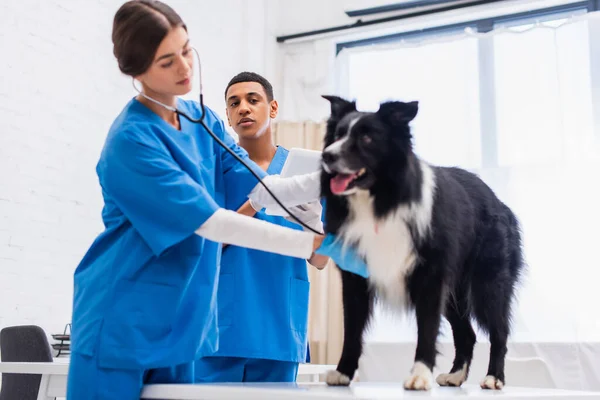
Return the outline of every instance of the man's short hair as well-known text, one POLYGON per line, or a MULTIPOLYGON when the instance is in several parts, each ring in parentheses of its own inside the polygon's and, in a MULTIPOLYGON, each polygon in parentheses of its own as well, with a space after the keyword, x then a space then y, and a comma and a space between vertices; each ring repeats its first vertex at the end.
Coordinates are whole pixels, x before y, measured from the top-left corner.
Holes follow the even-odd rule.
POLYGON ((262 76, 256 73, 244 71, 238 74, 231 79, 227 86, 225 90, 225 99, 227 96, 227 92, 230 87, 235 84, 245 82, 256 82, 260 84, 266 92, 267 98, 269 102, 274 99, 273 88, 270 82, 262 76))

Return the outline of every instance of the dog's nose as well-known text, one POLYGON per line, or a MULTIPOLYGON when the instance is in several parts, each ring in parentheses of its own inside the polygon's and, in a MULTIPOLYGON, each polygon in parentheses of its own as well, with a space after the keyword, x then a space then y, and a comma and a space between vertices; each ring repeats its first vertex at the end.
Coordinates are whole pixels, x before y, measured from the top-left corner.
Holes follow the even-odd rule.
POLYGON ((330 152, 325 151, 325 152, 322 153, 322 158, 323 162, 327 164, 331 164, 335 162, 337 160, 338 156, 337 154, 330 152))

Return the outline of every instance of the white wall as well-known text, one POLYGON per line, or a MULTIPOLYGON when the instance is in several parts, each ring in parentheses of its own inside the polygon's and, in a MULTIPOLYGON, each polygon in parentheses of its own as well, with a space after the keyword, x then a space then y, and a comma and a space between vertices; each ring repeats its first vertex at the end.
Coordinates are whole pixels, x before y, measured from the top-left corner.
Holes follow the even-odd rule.
MULTIPOLYGON (((22 324, 39 324, 48 334, 61 332, 71 316, 72 286, 73 271, 95 237, 103 228, 100 216, 102 203, 95 167, 106 133, 115 116, 134 93, 130 79, 120 74, 112 54, 111 31, 113 15, 124 0, 24 0, 0 2, 0 178, 0 327, 22 324)), ((203 84, 206 104, 224 117, 223 90, 230 78, 244 69, 263 74, 274 83, 276 96, 283 96, 281 53, 285 47, 275 43, 276 35, 350 22, 343 10, 380 3, 384 0, 329 2, 311 0, 303 3, 289 0, 224 0, 218 1, 166 0, 186 21, 193 44, 199 51, 202 60, 203 84)), ((197 80, 191 97, 196 98, 199 86, 197 80)))
MULTIPOLYGON (((102 230, 100 215, 102 203, 94 168, 109 126, 126 101, 134 95, 130 79, 121 75, 112 54, 111 33, 112 19, 122 0, 22 0, 0 2, 0 237, 0 328, 18 324, 38 324, 49 333, 62 332, 64 325, 70 321, 73 271, 96 235, 102 230)), ((223 116, 224 112, 223 89, 230 78, 244 68, 263 73, 268 69, 266 53, 274 51, 274 40, 267 40, 267 9, 265 0, 237 0, 215 1, 169 0, 169 4, 175 8, 187 23, 192 39, 202 57, 205 103, 223 116)))
MULTIPOLYGON (((336 82, 332 75, 335 70, 335 42, 329 34, 324 40, 322 36, 311 37, 277 44, 276 56, 270 62, 275 65, 274 72, 271 76, 275 89, 275 94, 280 106, 278 119, 293 121, 314 120, 318 121, 326 117, 330 105, 320 95, 336 93, 336 82)), ((275 18, 273 41, 276 37, 354 23, 357 19, 348 17, 344 12, 347 11, 378 6, 391 3, 386 0, 337 0, 333 1, 307 0, 301 2, 288 0, 270 0, 270 9, 275 18)), ((334 35, 345 34, 347 32, 339 32, 334 35)), ((380 18, 376 16, 365 19, 380 18)))

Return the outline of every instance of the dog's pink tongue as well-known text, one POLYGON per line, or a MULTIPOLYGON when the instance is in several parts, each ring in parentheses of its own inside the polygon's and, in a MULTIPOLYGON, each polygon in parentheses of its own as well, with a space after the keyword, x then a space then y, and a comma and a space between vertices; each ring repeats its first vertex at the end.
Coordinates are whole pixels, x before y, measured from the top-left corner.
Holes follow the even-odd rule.
POLYGON ((353 178, 353 174, 339 174, 330 179, 330 188, 333 194, 339 194, 344 192, 353 178))

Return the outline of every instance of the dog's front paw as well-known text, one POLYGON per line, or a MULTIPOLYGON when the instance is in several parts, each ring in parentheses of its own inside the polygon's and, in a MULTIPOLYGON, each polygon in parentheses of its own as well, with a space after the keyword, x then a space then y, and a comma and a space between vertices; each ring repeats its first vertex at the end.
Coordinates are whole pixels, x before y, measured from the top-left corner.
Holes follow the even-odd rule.
POLYGON ((482 389, 499 390, 503 388, 504 384, 503 382, 495 377, 494 376, 488 375, 483 380, 480 385, 482 389))
POLYGON ((336 370, 331 370, 327 372, 326 379, 326 383, 331 386, 347 386, 350 384, 351 380, 348 376, 336 370))
POLYGON ((420 362, 416 362, 413 367, 411 371, 411 376, 405 380, 404 384, 404 388, 408 390, 431 390, 433 381, 433 376, 431 370, 424 364, 420 362))

